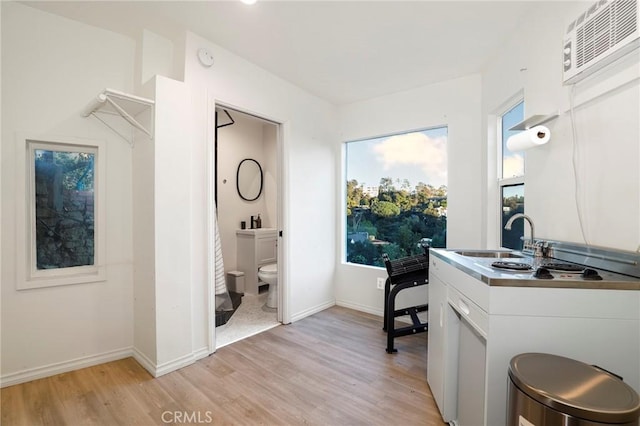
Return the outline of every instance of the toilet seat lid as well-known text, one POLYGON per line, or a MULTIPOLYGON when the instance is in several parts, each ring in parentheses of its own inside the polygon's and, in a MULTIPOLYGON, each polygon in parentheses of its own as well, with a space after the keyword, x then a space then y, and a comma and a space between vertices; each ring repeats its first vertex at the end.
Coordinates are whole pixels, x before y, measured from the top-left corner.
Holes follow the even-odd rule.
POLYGON ((277 263, 271 263, 273 264, 268 264, 263 266, 259 268, 260 271, 268 273, 277 273, 277 263))

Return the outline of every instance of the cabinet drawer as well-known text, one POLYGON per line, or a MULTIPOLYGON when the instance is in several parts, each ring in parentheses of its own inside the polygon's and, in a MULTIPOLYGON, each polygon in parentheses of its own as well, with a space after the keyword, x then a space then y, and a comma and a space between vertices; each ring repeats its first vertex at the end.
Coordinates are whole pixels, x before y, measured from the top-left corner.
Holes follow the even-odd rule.
POLYGON ((463 317, 483 338, 487 338, 489 323, 489 315, 477 305, 454 288, 449 286, 448 291, 448 302, 451 307, 463 317))

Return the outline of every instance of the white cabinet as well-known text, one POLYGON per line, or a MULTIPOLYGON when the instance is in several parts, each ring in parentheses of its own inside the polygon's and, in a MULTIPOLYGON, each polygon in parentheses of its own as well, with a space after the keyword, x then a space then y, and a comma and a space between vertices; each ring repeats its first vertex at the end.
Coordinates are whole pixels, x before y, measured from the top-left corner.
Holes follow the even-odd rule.
POLYGON ((245 273, 245 293, 257 295, 259 290, 258 270, 261 266, 272 263, 276 263, 277 259, 277 230, 273 228, 262 228, 258 229, 236 230, 237 246, 237 269, 245 273))
POLYGON ((488 325, 488 314, 450 285, 449 285, 447 298, 448 302, 446 340, 449 348, 447 361, 453 364, 449 368, 457 368, 456 372, 449 373, 447 383, 451 387, 457 401, 457 425, 462 426, 476 426, 485 424, 485 394, 486 372, 486 341, 488 325))
POLYGON ((508 365, 512 357, 521 353, 530 352, 551 353, 601 367, 622 376, 625 382, 640 392, 640 345, 638 341, 640 334, 639 310, 640 302, 640 291, 625 290, 569 288, 502 287, 491 287, 491 304, 489 312, 489 329, 486 365, 486 425, 506 424, 506 396, 508 392, 508 365))
POLYGON ((432 251, 430 257, 429 282, 430 307, 429 320, 427 378, 435 400, 445 421, 462 425, 504 425, 506 421, 508 366, 512 357, 525 352, 551 353, 602 367, 624 377, 624 381, 640 392, 640 311, 640 291, 611 289, 563 288, 549 288, 522 286, 492 286, 466 273, 440 258, 432 251))
POLYGON ((482 289, 474 289, 476 280, 470 277, 436 257, 431 256, 429 274, 430 313, 429 322, 427 380, 442 416, 446 422, 454 421, 461 426, 475 426, 483 424, 485 415, 486 349, 486 337, 488 325, 488 314, 461 291, 483 297, 482 289))
POLYGON ((445 331, 447 300, 447 288, 445 282, 440 279, 438 268, 442 261, 431 256, 429 272, 429 299, 428 322, 429 326, 427 352, 427 380, 436 403, 442 414, 443 419, 447 422, 455 418, 455 401, 450 397, 445 397, 445 361, 447 354, 445 331))

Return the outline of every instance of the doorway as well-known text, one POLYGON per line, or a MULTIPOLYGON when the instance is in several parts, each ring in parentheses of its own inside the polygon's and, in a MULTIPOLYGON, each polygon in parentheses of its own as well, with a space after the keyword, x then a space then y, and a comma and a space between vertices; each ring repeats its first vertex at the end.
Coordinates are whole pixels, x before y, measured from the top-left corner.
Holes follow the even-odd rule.
MULTIPOLYGON (((221 276, 219 268, 223 268, 232 308, 228 307, 222 319, 216 307, 215 318, 210 314, 210 324, 215 324, 210 335, 210 351, 274 327, 282 323, 284 284, 282 271, 284 264, 281 233, 282 225, 281 201, 282 185, 281 177, 282 139, 281 124, 219 103, 213 106, 213 140, 211 190, 216 213, 213 222, 213 229, 217 228, 224 265, 215 264, 211 266, 217 270, 209 276, 221 276), (258 270, 272 269, 275 265, 277 272, 276 290, 258 276, 258 270)), ((208 306, 213 308, 219 305, 215 301, 208 306)))

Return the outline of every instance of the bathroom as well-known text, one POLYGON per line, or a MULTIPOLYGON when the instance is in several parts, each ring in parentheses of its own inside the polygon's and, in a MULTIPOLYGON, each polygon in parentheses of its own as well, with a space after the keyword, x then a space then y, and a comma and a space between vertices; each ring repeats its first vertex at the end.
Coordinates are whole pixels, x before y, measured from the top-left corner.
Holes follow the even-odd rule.
POLYGON ((216 347, 221 347, 278 325, 278 306, 277 287, 264 283, 267 269, 277 282, 277 261, 278 179, 278 124, 231 108, 217 106, 216 111, 215 156, 215 169, 217 220, 227 286, 235 309, 227 314, 222 324, 216 321, 216 347), (266 252, 266 256, 258 256, 269 261, 259 261, 255 259, 254 246, 261 252, 266 252), (259 263, 255 269, 250 266, 255 261, 259 263))

